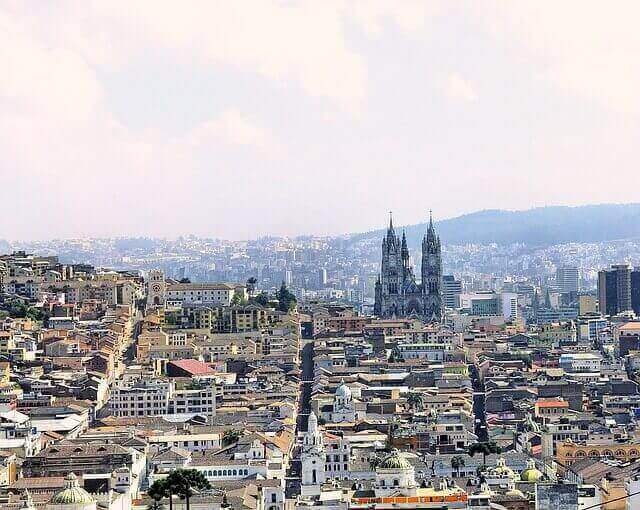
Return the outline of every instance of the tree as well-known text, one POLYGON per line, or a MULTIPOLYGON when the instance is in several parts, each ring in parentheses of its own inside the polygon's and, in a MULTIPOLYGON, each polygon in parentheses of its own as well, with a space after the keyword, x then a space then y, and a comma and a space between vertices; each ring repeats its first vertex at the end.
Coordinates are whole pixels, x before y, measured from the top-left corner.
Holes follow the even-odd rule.
POLYGON ((257 282, 257 280, 255 277, 251 277, 246 281, 247 290, 251 295, 255 290, 257 282))
POLYGON ((404 361, 402 356, 397 349, 393 348, 390 352, 388 360, 391 363, 395 363, 402 362, 404 361))
POLYGON ((269 305, 269 300, 270 302, 269 295, 265 292, 261 292, 261 293, 254 297, 251 301, 259 305, 264 307, 268 307, 269 305))
POLYGON ((415 411, 422 411, 424 408, 424 397, 421 393, 415 392, 410 392, 407 398, 407 402, 411 407, 415 411))
POLYGON ((236 292, 233 296, 231 303, 232 306, 241 306, 247 304, 246 300, 241 294, 236 292))
POLYGON ((486 459, 487 455, 494 454, 499 454, 501 451, 500 447, 494 442, 477 442, 470 445, 468 449, 468 454, 472 457, 477 453, 483 454, 483 466, 486 466, 486 459))
POLYGON ((235 443, 239 440, 242 434, 241 431, 234 429, 229 429, 224 432, 222 440, 222 443, 225 447, 235 443))
POLYGON ((293 310, 297 304, 297 300, 295 296, 288 289, 286 285, 283 281, 279 290, 276 295, 278 302, 278 309, 283 312, 289 312, 293 310))
POLYGON ((456 473, 456 477, 459 478, 460 476, 460 468, 465 466, 465 462, 463 457, 457 455, 451 458, 451 465, 452 469, 454 469, 456 473))
POLYGON ((166 479, 160 479, 155 481, 151 486, 147 492, 147 495, 152 498, 154 502, 153 507, 156 509, 160 508, 160 501, 165 498, 169 498, 169 505, 171 510, 173 509, 172 500, 172 495, 169 490, 169 486, 166 479))
POLYGON ((381 462, 382 460, 379 456, 375 455, 369 459, 369 465, 371 470, 374 471, 378 466, 381 462))
POLYGON ((168 475, 165 483, 167 483, 174 493, 178 495, 186 501, 186 509, 190 510, 190 498, 196 493, 203 490, 210 489, 211 485, 205 475, 200 471, 192 469, 177 469, 168 475))
POLYGON ((179 280, 179 283, 184 284, 192 283, 190 279, 185 277, 179 280))

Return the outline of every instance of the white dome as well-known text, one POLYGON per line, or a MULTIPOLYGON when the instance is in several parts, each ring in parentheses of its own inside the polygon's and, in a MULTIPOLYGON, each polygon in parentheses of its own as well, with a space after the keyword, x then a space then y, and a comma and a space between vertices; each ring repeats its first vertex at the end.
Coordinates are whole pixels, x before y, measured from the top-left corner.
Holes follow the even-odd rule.
POLYGON ((340 397, 346 400, 347 400, 351 399, 352 395, 350 388, 343 382, 337 387, 335 394, 336 397, 340 397))

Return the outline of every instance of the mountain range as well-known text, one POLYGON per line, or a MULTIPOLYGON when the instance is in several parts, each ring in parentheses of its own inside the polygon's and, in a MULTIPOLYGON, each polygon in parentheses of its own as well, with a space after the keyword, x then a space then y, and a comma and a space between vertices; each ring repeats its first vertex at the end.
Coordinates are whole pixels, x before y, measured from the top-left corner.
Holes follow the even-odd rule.
MULTIPOLYGON (((485 244, 494 243, 504 245, 519 243, 535 246, 544 246, 574 242, 600 242, 624 239, 640 238, 640 202, 631 204, 603 204, 571 207, 565 206, 549 206, 520 211, 496 210, 484 210, 436 222, 436 228, 444 244, 464 244, 468 243, 485 244)), ((408 244, 415 247, 419 245, 427 226, 426 222, 403 227, 406 232, 408 244)), ((353 241, 367 240, 371 238, 381 238, 385 229, 356 234, 349 238, 353 241)))

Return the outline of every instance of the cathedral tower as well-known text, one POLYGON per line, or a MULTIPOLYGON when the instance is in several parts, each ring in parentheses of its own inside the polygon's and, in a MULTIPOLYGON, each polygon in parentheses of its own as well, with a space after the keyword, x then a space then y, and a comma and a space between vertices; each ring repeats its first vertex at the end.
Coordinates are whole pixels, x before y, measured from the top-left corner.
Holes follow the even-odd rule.
POLYGON ((440 240, 436 233, 431 216, 428 227, 422 243, 422 266, 421 271, 422 281, 417 283, 412 266, 405 233, 402 234, 402 241, 396 234, 391 220, 382 244, 382 252, 381 271, 375 286, 375 298, 374 313, 383 318, 415 317, 430 322, 439 322, 443 319, 442 290, 442 265, 440 240))
POLYGON ((443 315, 442 294, 442 269, 441 246, 440 239, 437 235, 434 227, 431 212, 430 214, 429 225, 422 244, 422 266, 421 270, 422 282, 422 289, 425 296, 425 318, 430 321, 434 321, 441 322, 443 315))

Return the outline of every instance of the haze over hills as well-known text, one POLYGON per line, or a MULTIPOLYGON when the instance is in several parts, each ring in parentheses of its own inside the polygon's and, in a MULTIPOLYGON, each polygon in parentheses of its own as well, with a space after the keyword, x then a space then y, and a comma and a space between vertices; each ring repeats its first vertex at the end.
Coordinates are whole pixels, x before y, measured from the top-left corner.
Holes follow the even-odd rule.
MULTIPOLYGON (((436 222, 436 227, 444 244, 464 244, 468 243, 509 245, 515 243, 522 243, 530 246, 539 247, 574 242, 583 243, 630 239, 640 239, 640 202, 630 204, 605 204, 569 207, 570 206, 549 206, 520 211, 496 210, 483 210, 436 222)), ((124 237, 116 240, 114 248, 121 253, 151 250, 164 240, 159 238, 143 237, 124 237)), ((426 222, 401 227, 394 221, 398 233, 405 229, 409 245, 414 249, 419 246, 427 226, 426 222)), ((372 241, 378 242, 386 231, 386 227, 377 230, 349 235, 347 242, 372 241)), ((6 253, 17 247, 24 247, 24 243, 10 243, 0 238, 0 253, 6 253)), ((299 238, 312 237, 303 233, 299 238)), ((39 244, 47 244, 45 240, 39 244)))
MULTIPOLYGON (((484 210, 436 222, 436 226, 444 244, 462 244, 469 243, 486 244, 493 243, 502 244, 523 243, 535 246, 542 246, 574 242, 599 242, 640 237, 640 203, 632 204, 606 204, 570 207, 566 206, 550 206, 521 211, 491 210, 484 210)), ((426 229, 426 222, 404 227, 409 245, 418 246, 426 229)), ((385 230, 380 230, 354 235, 351 239, 356 241, 371 238, 380 238, 385 230)))

